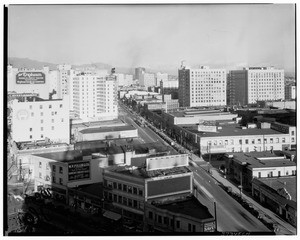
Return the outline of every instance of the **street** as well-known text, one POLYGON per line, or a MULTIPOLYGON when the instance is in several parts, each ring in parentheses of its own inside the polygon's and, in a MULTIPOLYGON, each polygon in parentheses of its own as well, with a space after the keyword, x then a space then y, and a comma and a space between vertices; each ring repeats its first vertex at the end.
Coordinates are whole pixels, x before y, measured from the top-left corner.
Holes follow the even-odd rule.
POLYGON ((215 180, 207 173, 200 167, 191 167, 194 173, 194 182, 198 189, 198 193, 196 196, 201 203, 207 206, 212 214, 214 213, 213 206, 213 202, 216 202, 217 216, 217 226, 218 231, 225 232, 227 231, 232 232, 270 232, 270 230, 265 226, 256 218, 250 213, 246 210, 236 201, 232 198, 223 190, 219 187, 216 180, 215 180))

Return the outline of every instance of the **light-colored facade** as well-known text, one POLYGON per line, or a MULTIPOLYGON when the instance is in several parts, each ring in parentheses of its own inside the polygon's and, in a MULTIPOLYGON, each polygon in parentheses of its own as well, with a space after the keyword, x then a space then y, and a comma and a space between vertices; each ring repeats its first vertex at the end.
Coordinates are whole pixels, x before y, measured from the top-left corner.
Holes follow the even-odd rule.
POLYGON ((40 98, 47 99, 49 98, 49 92, 51 92, 50 88, 49 79, 49 67, 43 67, 43 69, 23 69, 13 68, 10 64, 7 68, 7 85, 8 91, 14 91, 18 93, 36 93, 38 94, 40 98))
POLYGON ((238 70, 230 71, 228 76, 229 86, 229 93, 230 104, 238 104, 242 105, 255 103, 259 101, 277 100, 285 98, 284 81, 284 70, 280 69, 276 69, 272 67, 253 67, 249 68, 244 68, 244 70, 238 70))
POLYGON ((11 107, 12 111, 12 137, 15 142, 35 141, 49 139, 55 142, 69 143, 70 139, 69 109, 69 103, 68 98, 61 100, 48 100, 46 101, 37 99, 34 101, 18 102, 18 100, 13 100, 11 107))
POLYGON ((207 66, 203 66, 198 69, 194 69, 186 67, 182 67, 179 71, 179 101, 180 107, 190 107, 213 106, 226 106, 226 69, 211 69, 207 66))
POLYGON ((144 73, 142 76, 140 83, 140 85, 142 85, 146 87, 148 87, 155 86, 156 84, 155 74, 151 73, 144 73))
POLYGON ((164 82, 168 82, 168 74, 166 73, 162 73, 158 72, 156 75, 156 86, 160 86, 160 82, 162 81, 164 82))
POLYGON ((118 117, 117 102, 117 86, 116 77, 112 75, 105 76, 91 73, 85 73, 83 72, 73 77, 73 109, 76 115, 80 118, 85 121, 93 121, 114 119, 118 117))
POLYGON ((71 65, 63 64, 59 65, 58 66, 59 81, 58 90, 58 97, 61 98, 62 98, 68 95, 69 97, 70 91, 70 77, 71 65))
POLYGON ((296 97, 296 86, 294 85, 286 85, 285 88, 285 99, 288 100, 295 99, 296 97))

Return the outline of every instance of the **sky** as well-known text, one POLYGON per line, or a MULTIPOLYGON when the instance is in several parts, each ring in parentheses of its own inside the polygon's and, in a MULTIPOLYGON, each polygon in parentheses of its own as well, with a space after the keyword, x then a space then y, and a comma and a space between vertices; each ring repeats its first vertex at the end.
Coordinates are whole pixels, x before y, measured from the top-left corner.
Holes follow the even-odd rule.
POLYGON ((60 63, 79 64, 100 62, 122 67, 136 67, 140 66, 154 68, 163 66, 178 68, 184 59, 189 66, 207 65, 213 67, 237 69, 248 66, 272 66, 283 68, 287 71, 294 71, 295 59, 295 7, 291 4, 280 4, 250 5, 246 4, 232 5, 168 5, 9 5, 8 14, 8 51, 9 57, 19 57, 59 64, 60 63))

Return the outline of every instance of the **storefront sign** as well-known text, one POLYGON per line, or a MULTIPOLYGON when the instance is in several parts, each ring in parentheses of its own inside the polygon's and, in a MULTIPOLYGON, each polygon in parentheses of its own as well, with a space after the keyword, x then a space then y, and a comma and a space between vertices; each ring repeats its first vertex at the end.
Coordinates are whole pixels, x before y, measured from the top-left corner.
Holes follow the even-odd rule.
POLYGON ((68 177, 69 181, 79 180, 82 179, 86 179, 90 178, 90 163, 88 162, 80 162, 78 163, 70 163, 68 166, 68 177))

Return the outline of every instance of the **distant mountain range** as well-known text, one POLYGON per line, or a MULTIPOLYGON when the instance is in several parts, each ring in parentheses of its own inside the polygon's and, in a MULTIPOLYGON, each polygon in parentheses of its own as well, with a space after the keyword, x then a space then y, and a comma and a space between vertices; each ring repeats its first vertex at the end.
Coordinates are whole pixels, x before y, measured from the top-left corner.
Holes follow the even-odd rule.
MULTIPOLYGON (((11 64, 13 67, 18 68, 29 68, 42 69, 44 65, 45 66, 49 66, 50 70, 55 70, 59 64, 51 63, 47 62, 43 62, 26 58, 10 57, 8 60, 8 64, 11 64)), ((116 73, 135 74, 135 72, 134 68, 113 66, 109 64, 103 63, 97 62, 99 63, 94 63, 78 65, 72 65, 73 68, 81 68, 94 67, 98 69, 106 69, 110 71, 110 69, 114 67, 116 69, 116 73)), ((178 66, 164 65, 166 66, 161 66, 153 68, 147 68, 146 66, 146 72, 153 73, 161 72, 163 73, 167 73, 173 75, 178 75, 178 66)), ((285 77, 295 78, 295 73, 293 72, 289 72, 285 71, 285 77)), ((135 66, 138 67, 140 66, 135 66)))

